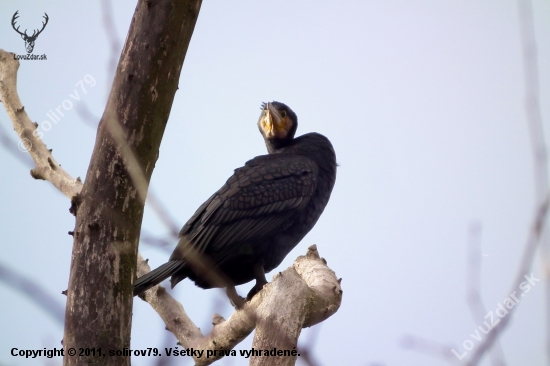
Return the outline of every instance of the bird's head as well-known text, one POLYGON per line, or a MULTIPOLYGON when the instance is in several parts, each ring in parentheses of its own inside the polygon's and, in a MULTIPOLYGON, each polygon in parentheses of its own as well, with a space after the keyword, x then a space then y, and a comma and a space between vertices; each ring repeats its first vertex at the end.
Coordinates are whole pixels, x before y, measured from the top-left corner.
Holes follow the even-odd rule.
POLYGON ((272 101, 274 102, 263 103, 261 108, 262 112, 258 121, 258 126, 260 131, 264 138, 269 150, 270 146, 276 149, 285 145, 289 141, 293 139, 297 129, 297 116, 288 106, 283 103, 272 101))

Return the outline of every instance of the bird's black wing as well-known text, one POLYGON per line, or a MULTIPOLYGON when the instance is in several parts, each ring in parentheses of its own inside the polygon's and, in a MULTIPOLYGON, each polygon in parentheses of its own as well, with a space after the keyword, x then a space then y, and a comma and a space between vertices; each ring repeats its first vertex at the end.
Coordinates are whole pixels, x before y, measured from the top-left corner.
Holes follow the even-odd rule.
MULTIPOLYGON (((309 158, 295 155, 275 154, 259 156, 249 161, 242 167, 237 169, 224 186, 204 203, 184 226, 180 233, 181 239, 178 248, 190 244, 199 252, 209 253, 224 252, 233 248, 235 244, 261 240, 269 237, 292 224, 288 219, 307 204, 315 191, 317 183, 317 165, 309 158)), ((182 259, 177 249, 172 255, 171 260, 182 259)))

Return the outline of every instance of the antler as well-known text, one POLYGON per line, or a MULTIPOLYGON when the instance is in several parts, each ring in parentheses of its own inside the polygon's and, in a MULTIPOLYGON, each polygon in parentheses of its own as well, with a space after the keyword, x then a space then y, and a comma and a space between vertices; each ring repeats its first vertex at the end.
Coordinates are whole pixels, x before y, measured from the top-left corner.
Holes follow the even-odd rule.
POLYGON ((18 11, 16 11, 13 16, 12 19, 12 26, 15 31, 21 35, 27 36, 25 30, 25 33, 20 32, 19 29, 19 25, 16 29, 15 24, 16 20, 19 16, 18 15, 18 11))
POLYGON ((30 36, 26 33, 26 29, 24 33, 23 33, 19 31, 19 25, 16 29, 16 25, 15 23, 17 18, 19 18, 18 13, 18 11, 16 11, 13 16, 12 19, 12 25, 13 29, 21 35, 26 37, 26 39, 33 40, 43 31, 49 20, 47 13, 42 17, 45 18, 45 22, 43 22, 43 26, 41 30, 34 30, 33 34, 30 36))
POLYGON ((44 29, 48 22, 49 18, 46 12, 44 17, 43 15, 43 18, 45 18, 45 22, 43 22, 43 26, 41 30, 36 33, 37 31, 36 29, 31 37, 32 39, 32 37, 36 38, 44 29))

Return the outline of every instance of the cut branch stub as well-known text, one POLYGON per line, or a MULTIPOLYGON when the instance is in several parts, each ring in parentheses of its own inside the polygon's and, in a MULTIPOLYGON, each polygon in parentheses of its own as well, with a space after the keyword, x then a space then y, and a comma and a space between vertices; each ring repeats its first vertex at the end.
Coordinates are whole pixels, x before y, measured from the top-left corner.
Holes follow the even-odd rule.
POLYGON ((340 306, 343 292, 340 285, 341 279, 337 279, 335 273, 327 266, 326 262, 319 255, 316 245, 312 245, 308 249, 306 256, 301 256, 297 258, 293 265, 296 271, 307 284, 312 293, 311 300, 308 313, 305 320, 304 327, 310 327, 325 320, 336 312, 340 306))

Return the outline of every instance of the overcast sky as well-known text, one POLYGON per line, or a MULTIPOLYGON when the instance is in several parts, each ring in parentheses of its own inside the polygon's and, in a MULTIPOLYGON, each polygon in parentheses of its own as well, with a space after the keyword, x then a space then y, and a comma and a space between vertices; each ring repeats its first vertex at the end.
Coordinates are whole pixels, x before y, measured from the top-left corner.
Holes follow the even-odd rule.
MULTIPOLYGON (((191 41, 151 186, 178 226, 183 225, 199 205, 223 184, 235 169, 252 157, 267 153, 256 123, 262 101, 277 100, 288 104, 299 116, 298 134, 317 131, 332 140, 340 167, 331 200, 317 225, 272 274, 285 269, 314 242, 342 282, 343 302, 338 312, 322 324, 304 331, 301 340, 304 344, 315 335, 315 355, 321 365, 433 366, 446 364, 439 358, 402 347, 407 334, 439 343, 462 354, 467 339, 476 347, 481 343, 470 336, 485 319, 474 319, 466 302, 469 227, 480 226, 482 299, 487 310, 494 312, 509 294, 535 210, 532 156, 524 104, 525 88, 517 3, 509 0, 423 0, 257 1, 205 0, 191 41)), ((18 76, 18 93, 31 119, 41 123, 79 87, 81 98, 42 138, 71 175, 85 177, 95 138, 93 126, 101 117, 112 79, 110 38, 124 42, 136 1, 117 1, 112 11, 116 27, 108 38, 103 22, 100 2, 2 0, 0 11, 0 48, 25 55, 24 42, 9 24, 14 13, 19 9, 21 29, 38 27, 45 11, 50 21, 36 42, 34 54, 47 54, 47 61, 21 61, 18 76)), ((47 182, 33 180, 21 158, 25 152, 0 148, 2 263, 32 279, 64 307, 71 253, 74 217, 68 213, 70 202, 47 182)), ((10 356, 10 350, 60 347, 64 327, 21 293, 0 281, 0 365, 59 365, 62 360, 27 360, 10 356)), ((537 283, 521 298, 501 344, 508 365, 545 365, 544 284, 537 283)), ((533 0, 540 78, 540 103, 548 142, 550 135, 550 2, 533 0)), ((195 322, 206 332, 215 310, 227 317, 233 311, 219 290, 202 290, 185 280, 173 292, 195 322)), ((158 315, 144 301, 135 301, 131 348, 163 347, 167 333, 158 315)), ((167 229, 147 207, 142 229, 173 242, 167 252, 141 244, 140 250, 154 268, 166 261, 176 241, 169 238, 167 229)), ((0 107, 0 128, 18 141, 5 110, 0 107)), ((245 359, 228 357, 220 365, 245 365, 245 359)), ((541 259, 534 260, 533 276, 542 279, 541 259)), ((151 365, 151 359, 133 358, 133 365, 151 365)), ((253 284, 245 284, 238 290, 244 295, 253 284)), ((236 349, 250 348, 250 338, 236 349)))

